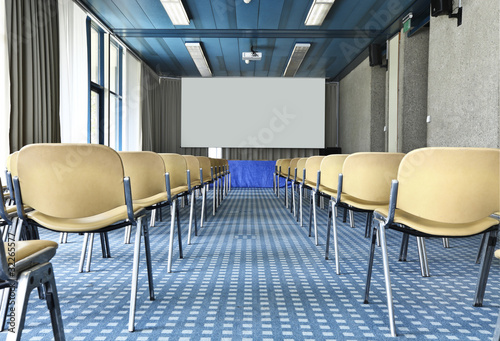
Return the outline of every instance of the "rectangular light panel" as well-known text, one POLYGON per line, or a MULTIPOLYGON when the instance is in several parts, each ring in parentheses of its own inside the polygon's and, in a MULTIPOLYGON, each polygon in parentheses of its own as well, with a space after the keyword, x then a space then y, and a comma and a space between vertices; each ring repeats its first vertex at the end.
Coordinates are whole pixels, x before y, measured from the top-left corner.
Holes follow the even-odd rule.
POLYGON ((294 77, 311 45, 310 43, 296 43, 289 60, 286 68, 283 75, 285 77, 294 77))
POLYGON ((321 26, 325 18, 333 4, 336 0, 314 0, 312 4, 306 19, 305 24, 307 26, 321 26))
POLYGON ((202 77, 211 77, 212 73, 209 66, 202 49, 200 43, 196 42, 186 42, 185 45, 192 58, 202 77))
POLYGON ((174 25, 190 25, 190 20, 181 1, 182 0, 161 0, 161 2, 171 20, 174 25))

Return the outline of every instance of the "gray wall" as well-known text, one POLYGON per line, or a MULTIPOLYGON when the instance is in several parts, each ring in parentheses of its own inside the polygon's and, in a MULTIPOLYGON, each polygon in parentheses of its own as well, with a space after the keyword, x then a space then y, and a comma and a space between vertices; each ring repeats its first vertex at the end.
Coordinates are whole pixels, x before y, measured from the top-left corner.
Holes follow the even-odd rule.
POLYGON ((499 25, 500 5, 498 0, 485 0, 479 1, 463 0, 463 24, 457 28, 457 21, 450 19, 446 16, 431 18, 429 42, 428 114, 432 117, 428 125, 427 138, 427 146, 499 147, 499 100, 500 29, 499 25))
POLYGON ((414 149, 426 147, 427 143, 427 125, 426 121, 427 113, 428 80, 429 48, 429 28, 423 28, 408 39, 407 34, 401 34, 400 49, 399 86, 398 111, 398 151, 406 153, 414 149))
POLYGON ((356 68, 340 81, 339 116, 339 133, 340 145, 343 153, 350 153, 368 151, 383 151, 385 143, 383 128, 385 120, 385 69, 378 67, 370 67, 368 58, 356 68))

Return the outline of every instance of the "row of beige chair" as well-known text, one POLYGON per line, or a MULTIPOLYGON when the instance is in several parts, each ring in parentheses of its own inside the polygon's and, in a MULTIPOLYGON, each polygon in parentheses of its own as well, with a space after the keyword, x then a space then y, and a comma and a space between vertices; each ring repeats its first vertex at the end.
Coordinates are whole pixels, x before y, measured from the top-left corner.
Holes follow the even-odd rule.
MULTIPOLYGON (((164 199, 159 203, 148 205, 147 209, 151 211, 150 226, 155 226, 156 212, 163 207, 169 205, 175 200, 190 196, 191 200, 188 230, 188 244, 191 244, 192 228, 194 222, 194 234, 197 235, 196 196, 194 192, 200 190, 202 194, 202 203, 200 223, 201 228, 206 218, 206 195, 209 185, 213 183, 214 193, 213 192, 214 212, 219 197, 217 183, 223 175, 218 163, 222 164, 219 160, 206 157, 197 157, 188 155, 170 154, 157 154, 150 152, 118 152, 122 160, 126 174, 134 180, 132 191, 140 204, 144 203, 144 198, 148 198, 166 187, 170 186, 171 200, 164 199), (163 176, 166 171, 170 175, 167 184, 163 176)), ((84 238, 80 263, 79 272, 83 272, 83 266, 90 237, 89 253, 87 259, 86 271, 90 272, 90 263, 92 255, 93 234, 86 233, 84 238)), ((177 225, 180 258, 183 258, 180 222, 177 202, 171 209, 171 229, 173 233, 176 221, 177 225)), ((103 258, 110 257, 109 250, 109 244, 106 233, 101 233, 101 245, 103 249, 103 258)), ((128 225, 125 235, 125 243, 130 243, 131 229, 128 225)), ((169 250, 168 264, 167 268, 171 273, 172 254, 169 250)), ((173 244, 172 234, 169 246, 173 244)), ((227 166, 224 171, 228 173, 227 166)))
MULTIPOLYGON (((190 193, 195 189, 205 188, 207 177, 201 172, 194 172, 200 176, 193 175, 193 182, 190 181, 186 158, 177 154, 159 154, 147 152, 127 153, 119 154, 108 147, 97 145, 63 144, 44 144, 26 146, 19 152, 13 184, 14 184, 18 214, 27 225, 47 228, 56 231, 64 232, 101 233, 131 225, 136 227, 129 322, 129 331, 134 331, 139 261, 139 252, 142 234, 144 239, 150 295, 150 300, 154 298, 148 228, 142 221, 147 210, 155 210, 162 205, 171 204, 171 221, 168 262, 168 271, 171 272, 172 251, 175 221, 177 216, 180 255, 182 255, 177 202, 177 198, 190 193), (27 206, 30 210, 24 211, 27 206)), ((222 165, 210 182, 229 174, 227 167, 222 171, 222 165)), ((201 164, 207 165, 206 159, 201 164)), ((227 181, 223 188, 228 188, 227 181)), ((194 165, 193 159, 188 157, 194 165)))
MULTIPOLYGON (((382 221, 379 210, 385 213, 385 228, 398 229, 404 233, 400 254, 400 260, 406 260, 406 250, 408 246, 408 238, 410 234, 416 235, 422 276, 429 276, 424 237, 442 237, 445 247, 449 237, 468 236, 484 232, 480 250, 482 258, 482 267, 479 275, 474 305, 481 306, 491 261, 491 255, 496 239, 496 231, 498 227, 498 217, 494 213, 499 211, 498 202, 498 167, 499 161, 498 150, 451 149, 425 149, 416 151, 410 156, 398 153, 358 153, 350 155, 331 155, 323 158, 317 157, 295 160, 291 160, 290 165, 297 164, 299 169, 303 168, 302 180, 295 171, 293 186, 299 178, 299 185, 312 190, 310 216, 315 213, 315 193, 330 199, 327 237, 326 260, 328 256, 331 223, 333 219, 336 272, 340 272, 337 230, 335 212, 338 208, 367 213, 365 237, 371 237, 370 259, 365 296, 367 301, 375 246, 379 229, 372 227, 373 211, 378 221, 382 221), (490 176, 480 181, 490 184, 490 193, 487 197, 490 203, 481 215, 487 222, 488 227, 482 231, 474 230, 467 232, 463 231, 450 234, 411 229, 411 225, 401 227, 409 214, 402 214, 401 222, 395 222, 389 218, 389 202, 394 199, 394 187, 391 194, 391 181, 402 176, 408 178, 408 174, 401 175, 401 169, 405 167, 414 171, 415 166, 422 167, 424 175, 419 181, 413 180, 414 186, 421 190, 426 178, 431 178, 436 170, 432 163, 446 164, 447 160, 455 161, 446 170, 450 172, 465 167, 470 163, 476 163, 475 158, 488 160, 473 168, 476 173, 476 178, 480 177, 480 169, 484 166, 490 176), (484 156, 464 156, 470 153, 484 153, 484 156), (437 161, 429 161, 427 157, 434 154, 437 161), (312 174, 319 166, 316 181, 312 174), (432 165, 423 164, 423 157, 432 165), (466 159, 456 160, 458 155, 466 159)), ((454 192, 462 187, 458 180, 454 187, 448 184, 445 203, 452 197, 459 198, 454 192)), ((388 299, 391 333, 395 336, 395 328, 391 294, 388 293, 388 299)), ((383 249, 385 275, 388 291, 390 284, 386 245, 383 249)), ((434 180, 428 192, 434 192, 438 183, 444 179, 434 180)), ((425 222, 427 230, 432 226, 419 218, 425 212, 419 212, 417 225, 425 222)), ((443 225, 441 220, 432 222, 438 227, 443 225)), ((439 207, 439 201, 434 200, 433 207, 439 207)), ((383 241, 381 236, 379 243, 385 244, 385 232, 383 241)), ((446 177, 447 171, 441 171, 441 176, 446 177)), ((407 205, 411 205, 411 198, 409 194, 407 205)), ((425 201, 424 195, 420 195, 420 200, 425 201)), ((471 222, 467 221, 466 226, 471 227, 471 222)), ((309 236, 311 233, 311 225, 309 225, 309 236)), ((317 238, 317 229, 315 223, 315 232, 317 238)), ((456 224, 455 227, 465 227, 456 224)), ((485 185, 479 187, 484 190, 485 185)), ((462 182, 468 177, 464 176, 462 182)), ((428 210, 430 205, 425 205, 428 210)))

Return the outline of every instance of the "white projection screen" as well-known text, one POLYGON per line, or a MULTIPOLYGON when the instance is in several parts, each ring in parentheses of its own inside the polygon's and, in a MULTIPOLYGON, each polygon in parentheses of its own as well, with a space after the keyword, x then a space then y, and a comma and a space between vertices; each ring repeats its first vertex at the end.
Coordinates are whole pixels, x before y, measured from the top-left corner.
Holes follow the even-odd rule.
POLYGON ((181 147, 221 147, 244 148, 325 148, 325 80, 316 78, 182 78, 181 147))

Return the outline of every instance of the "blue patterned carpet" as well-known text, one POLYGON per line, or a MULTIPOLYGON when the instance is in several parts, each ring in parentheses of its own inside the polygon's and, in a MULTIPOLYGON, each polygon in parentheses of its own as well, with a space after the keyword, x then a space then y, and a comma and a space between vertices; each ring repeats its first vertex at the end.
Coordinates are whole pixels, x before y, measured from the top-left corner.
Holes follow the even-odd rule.
MULTIPOLYGON (((149 302, 144 259, 141 255, 136 331, 130 334, 127 329, 133 246, 123 244, 123 230, 110 233, 112 259, 101 259, 98 237, 95 243, 91 273, 77 273, 82 236, 70 235, 68 244, 61 244, 53 261, 67 340, 375 340, 390 339, 380 250, 376 250, 376 256, 370 304, 362 304, 368 254, 368 239, 363 239, 365 218, 362 214, 355 214, 356 229, 340 222, 339 235, 342 275, 335 275, 333 252, 329 261, 324 260, 326 210, 319 210, 320 246, 314 245, 314 238, 308 238, 306 226, 301 228, 270 189, 233 189, 215 217, 211 216, 191 245, 187 245, 188 206, 181 209, 184 247, 184 259, 179 259, 177 244, 174 249, 173 273, 167 273, 168 229, 168 208, 164 213, 164 220, 151 229, 151 238, 156 300, 149 302)), ((397 261, 401 236, 395 232, 388 232, 388 238, 398 339, 433 340, 488 340, 492 336, 500 305, 498 261, 494 259, 485 297, 484 307, 476 308, 472 306, 478 267, 474 262, 480 237, 463 240, 450 240, 451 249, 443 249, 441 240, 427 239, 427 248, 432 277, 426 279, 420 276, 415 240, 411 238, 407 263, 397 261)), ((23 340, 45 340, 53 338, 45 303, 39 300, 34 292, 31 297, 23 340)), ((42 238, 58 240, 58 234, 41 230, 42 238)))

